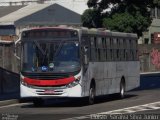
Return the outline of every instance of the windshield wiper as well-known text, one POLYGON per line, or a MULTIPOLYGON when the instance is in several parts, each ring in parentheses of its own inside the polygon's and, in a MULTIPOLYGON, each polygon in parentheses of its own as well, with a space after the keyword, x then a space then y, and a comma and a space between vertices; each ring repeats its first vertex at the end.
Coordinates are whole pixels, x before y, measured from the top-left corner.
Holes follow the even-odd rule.
POLYGON ((44 57, 46 53, 46 50, 44 51, 37 41, 34 40, 35 45, 36 45, 41 52, 44 57))
POLYGON ((59 53, 60 52, 63 45, 62 43, 65 41, 63 39, 60 43, 60 46, 59 44, 58 48, 55 52, 55 54, 53 58, 55 58, 59 53))
MULTIPOLYGON (((46 46, 45 50, 43 50, 43 49, 37 41, 34 40, 34 42, 38 49, 40 50, 40 52, 42 53, 42 56, 43 56, 43 60, 42 60, 42 63, 44 64, 45 61, 45 59, 47 55, 47 49, 48 47, 46 46)), ((47 44, 46 45, 47 45, 47 44)))

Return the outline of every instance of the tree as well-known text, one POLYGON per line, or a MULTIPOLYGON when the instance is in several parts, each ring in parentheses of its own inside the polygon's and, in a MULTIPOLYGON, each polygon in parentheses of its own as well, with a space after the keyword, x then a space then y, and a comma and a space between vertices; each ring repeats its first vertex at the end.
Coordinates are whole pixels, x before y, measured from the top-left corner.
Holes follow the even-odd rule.
POLYGON ((83 22, 83 26, 86 27, 90 27, 88 28, 95 27, 100 27, 101 23, 102 25, 101 20, 100 11, 99 11, 95 9, 89 9, 85 10, 81 18, 83 22))
POLYGON ((126 32, 130 32, 137 33, 139 37, 140 36, 141 36, 143 31, 146 31, 149 26, 150 25, 152 20, 150 16, 150 9, 155 7, 159 7, 160 5, 160 0, 89 0, 87 4, 88 4, 89 9, 85 11, 83 15, 82 16, 83 19, 82 20, 83 25, 87 27, 104 27, 111 30, 115 31, 126 32), (110 11, 107 11, 108 8, 110 8, 110 11), (111 8, 109 7, 112 6, 111 8), (91 11, 93 12, 88 12, 91 11))

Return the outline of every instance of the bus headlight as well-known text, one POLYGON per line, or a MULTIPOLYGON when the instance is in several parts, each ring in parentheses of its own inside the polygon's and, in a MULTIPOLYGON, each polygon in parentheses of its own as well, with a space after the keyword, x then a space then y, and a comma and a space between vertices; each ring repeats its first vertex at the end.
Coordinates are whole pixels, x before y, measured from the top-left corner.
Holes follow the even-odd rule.
POLYGON ((29 86, 28 85, 26 82, 22 81, 21 80, 21 84, 25 86, 29 86))
POLYGON ((76 80, 66 86, 69 88, 73 87, 79 84, 80 80, 81 77, 78 77, 75 79, 76 80))
POLYGON ((24 76, 22 75, 20 75, 20 81, 22 85, 27 86, 29 85, 24 81, 24 76))

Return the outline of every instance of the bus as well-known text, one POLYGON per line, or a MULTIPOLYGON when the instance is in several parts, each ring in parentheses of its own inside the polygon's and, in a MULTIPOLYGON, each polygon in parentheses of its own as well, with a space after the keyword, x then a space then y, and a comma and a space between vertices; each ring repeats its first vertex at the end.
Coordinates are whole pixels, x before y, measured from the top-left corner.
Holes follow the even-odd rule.
POLYGON ((38 28, 32 28, 21 31, 20 39, 16 43, 16 45, 20 44, 20 59, 21 63, 20 78, 20 94, 21 98, 34 98, 33 102, 35 106, 36 105, 41 105, 46 98, 79 98, 86 97, 89 104, 93 104, 96 96, 100 96, 115 93, 122 98, 124 97, 126 91, 132 90, 140 85, 140 78, 139 69, 140 67, 138 57, 138 48, 137 35, 132 33, 113 32, 108 30, 98 29, 79 28, 67 27, 42 27, 38 28))

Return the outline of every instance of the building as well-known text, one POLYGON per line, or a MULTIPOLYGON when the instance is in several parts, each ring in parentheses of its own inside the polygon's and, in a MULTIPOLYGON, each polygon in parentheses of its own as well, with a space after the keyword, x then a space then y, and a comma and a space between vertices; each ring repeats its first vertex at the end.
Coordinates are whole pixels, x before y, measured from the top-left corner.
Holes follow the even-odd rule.
POLYGON ((152 11, 149 13, 151 13, 152 21, 151 25, 149 26, 148 31, 144 32, 143 35, 142 40, 141 38, 140 44, 152 44, 153 43, 154 45, 155 40, 154 42, 155 38, 155 34, 160 33, 160 8, 155 8, 150 10, 152 11))
POLYGON ((19 6, 0 6, 0 18, 13 12, 16 11, 21 8, 25 6, 22 5, 17 5, 19 6))
POLYGON ((60 5, 55 3, 56 4, 34 4, 22 7, 16 11, 9 14, 0 18, 0 38, 1 40, 5 40, 9 39, 11 40, 17 37, 14 36, 18 36, 20 32, 23 28, 33 27, 46 26, 53 26, 65 24, 66 25, 77 26, 81 26, 81 16, 79 13, 75 12, 70 9, 64 7, 60 5))
POLYGON ((151 72, 160 71, 160 8, 153 8, 155 9, 151 9, 151 16, 153 20, 152 21, 151 25, 149 26, 148 31, 144 32, 143 35, 143 36, 140 42, 142 44, 139 44, 139 59, 140 61, 141 71, 146 72, 151 72))
MULTIPOLYGON (((0 18, 5 16, 20 9, 24 7, 25 6, 19 5, 17 6, 1 6, 0 9, 0 18)), ((8 30, 9 29, 13 27, 9 25, 4 28, 4 26, 1 26, 0 29, 0 34, 2 35, 6 35, 6 34, 8 30), (6 28, 8 29, 5 29, 6 28)), ((1 37, 0 39, 1 41, 1 37)))
POLYGON ((75 8, 78 9, 82 11, 83 10, 87 8, 87 5, 86 5, 88 1, 89 0, 0 0, 0 6, 12 6, 23 5, 27 5, 39 3, 43 4, 44 3, 54 4, 55 3, 59 4, 63 6, 70 6, 71 8, 76 5, 77 5, 79 6, 75 8), (82 6, 84 7, 81 7, 82 6))

